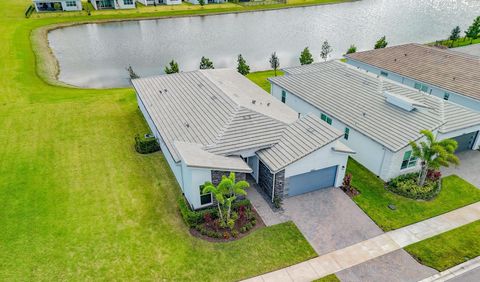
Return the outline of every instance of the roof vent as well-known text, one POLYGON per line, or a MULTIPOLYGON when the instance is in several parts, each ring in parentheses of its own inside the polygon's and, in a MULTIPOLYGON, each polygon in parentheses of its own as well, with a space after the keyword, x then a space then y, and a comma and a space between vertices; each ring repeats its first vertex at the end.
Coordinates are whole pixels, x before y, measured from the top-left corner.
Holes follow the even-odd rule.
POLYGON ((269 105, 270 107, 270 102, 269 102, 266 104, 268 108, 269 105))
POLYGON ((167 93, 167 89, 164 89, 164 92, 167 93))
POLYGON ((394 61, 395 62, 398 60, 395 58, 394 61))
POLYGON ((453 78, 454 82, 456 78, 454 76, 453 78))
POLYGON ((405 53, 404 56, 407 57, 407 53, 405 53))
POLYGON ((252 100, 252 104, 256 104, 256 100, 252 100))
POLYGON ((159 90, 159 93, 162 94, 162 90, 159 90))
POLYGON ((188 128, 190 127, 189 123, 185 123, 185 127, 188 128))
POLYGON ((386 97, 386 101, 391 104, 398 107, 410 112, 411 111, 418 108, 429 108, 424 104, 422 103, 402 95, 395 94, 387 91, 386 92, 385 90, 384 95, 386 97))

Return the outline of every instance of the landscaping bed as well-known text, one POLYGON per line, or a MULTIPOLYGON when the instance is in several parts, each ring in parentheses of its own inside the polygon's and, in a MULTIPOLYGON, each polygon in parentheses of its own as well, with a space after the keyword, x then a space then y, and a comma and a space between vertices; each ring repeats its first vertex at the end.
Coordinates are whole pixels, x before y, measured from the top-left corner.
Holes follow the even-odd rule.
POLYGON ((405 250, 413 256, 416 260, 425 265, 433 268, 439 271, 443 271, 457 265, 474 258, 480 256, 480 221, 476 221, 466 225, 411 245, 406 247, 405 250))
POLYGON ((437 196, 440 192, 441 188, 441 176, 440 172, 434 171, 428 171, 426 182, 424 186, 419 186, 417 183, 419 177, 419 173, 410 173, 402 175, 392 179, 385 184, 385 188, 390 191, 401 196, 412 199, 419 200, 431 200, 437 196))
POLYGON ((244 237, 253 231, 265 226, 261 218, 255 210, 248 199, 245 199, 237 201, 232 204, 232 208, 235 220, 235 225, 231 228, 221 225, 218 213, 218 209, 215 207, 194 211, 190 209, 185 199, 181 198, 179 201, 180 212, 185 222, 190 228, 190 233, 195 236, 211 242, 223 242, 236 240, 244 237))
POLYGON ((352 173, 352 186, 359 190, 360 194, 352 198, 356 204, 380 227, 385 231, 395 229, 427 219, 459 208, 475 202, 480 201, 480 190, 460 177, 453 175, 443 178, 441 190, 437 197, 429 201, 420 201, 406 198, 391 192, 385 188, 385 183, 367 169, 354 160, 350 158, 347 168, 347 173, 352 173), (388 205, 396 207, 391 210, 388 205))

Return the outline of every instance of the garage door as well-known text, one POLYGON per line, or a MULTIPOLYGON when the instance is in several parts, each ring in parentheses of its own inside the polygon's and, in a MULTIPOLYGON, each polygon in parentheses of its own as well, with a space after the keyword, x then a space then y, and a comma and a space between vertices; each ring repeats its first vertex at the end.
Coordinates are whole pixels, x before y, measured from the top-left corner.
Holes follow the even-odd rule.
POLYGON ((457 141, 458 145, 457 152, 459 152, 472 149, 473 146, 475 142, 478 132, 477 130, 477 132, 473 132, 468 134, 461 135, 454 138, 453 139, 457 141))
POLYGON ((333 166, 331 167, 319 170, 315 170, 310 172, 294 176, 287 178, 286 181, 288 189, 288 195, 293 196, 313 191, 320 189, 334 186, 335 182, 336 174, 337 170, 337 166, 333 166))

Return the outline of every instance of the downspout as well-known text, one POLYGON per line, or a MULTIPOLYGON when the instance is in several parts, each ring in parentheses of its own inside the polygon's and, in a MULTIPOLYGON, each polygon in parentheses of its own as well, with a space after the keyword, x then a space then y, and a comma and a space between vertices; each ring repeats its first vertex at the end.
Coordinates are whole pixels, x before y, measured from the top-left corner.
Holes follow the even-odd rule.
POLYGON ((381 174, 383 170, 384 163, 386 155, 386 149, 387 148, 383 147, 384 153, 383 155, 380 169, 378 177, 379 176, 381 179, 381 174))
POLYGON ((272 188, 272 197, 271 201, 273 202, 274 201, 275 191, 274 189, 275 187, 276 173, 273 173, 273 177, 272 188))

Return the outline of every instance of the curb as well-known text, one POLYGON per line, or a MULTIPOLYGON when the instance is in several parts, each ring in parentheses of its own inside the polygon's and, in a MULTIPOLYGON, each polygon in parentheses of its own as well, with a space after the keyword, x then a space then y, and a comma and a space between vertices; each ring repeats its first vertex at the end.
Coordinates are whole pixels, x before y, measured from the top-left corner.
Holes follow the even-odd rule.
POLYGON ((440 282, 449 280, 461 275, 467 272, 480 267, 480 256, 468 261, 467 261, 463 263, 446 270, 427 278, 419 281, 420 282, 440 282))

